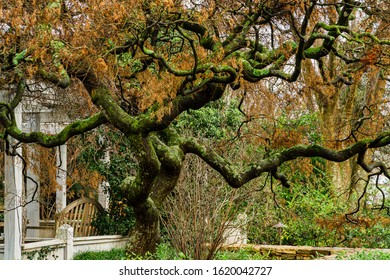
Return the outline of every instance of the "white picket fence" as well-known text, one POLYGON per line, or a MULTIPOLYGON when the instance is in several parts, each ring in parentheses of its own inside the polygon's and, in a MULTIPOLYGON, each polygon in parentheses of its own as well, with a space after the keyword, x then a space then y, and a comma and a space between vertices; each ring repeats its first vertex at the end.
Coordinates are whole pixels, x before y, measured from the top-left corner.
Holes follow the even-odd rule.
MULTIPOLYGON (((99 236, 81 237, 73 238, 73 228, 68 225, 64 225, 57 230, 56 238, 22 244, 22 259, 26 260, 29 259, 62 260, 72 260, 75 254, 88 251, 107 251, 116 248, 124 248, 128 241, 128 237, 124 237, 120 235, 109 235, 99 236)), ((4 259, 4 244, 0 244, 0 260, 4 259)))

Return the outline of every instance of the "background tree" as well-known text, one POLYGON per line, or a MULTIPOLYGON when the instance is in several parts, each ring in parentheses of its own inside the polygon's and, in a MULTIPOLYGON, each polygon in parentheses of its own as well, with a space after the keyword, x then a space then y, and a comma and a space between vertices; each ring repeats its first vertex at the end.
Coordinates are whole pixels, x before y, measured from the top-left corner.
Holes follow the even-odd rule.
MULTIPOLYGON (((0 104, 0 122, 3 128, 2 138, 10 136, 24 143, 36 143, 44 147, 53 147, 67 142, 70 138, 102 126, 121 132, 131 145, 137 165, 136 173, 124 179, 117 189, 134 210, 136 222, 129 249, 138 254, 153 251, 160 238, 158 208, 175 187, 186 153, 194 153, 221 174, 230 186, 237 188, 265 173, 289 187, 288 179, 279 169, 284 163, 302 157, 321 157, 329 161, 342 162, 357 156, 356 161, 365 171, 388 174, 386 166, 381 162, 366 161, 365 154, 369 150, 388 145, 390 140, 389 132, 385 127, 362 139, 356 139, 341 149, 299 141, 289 141, 288 145, 267 148, 267 153, 257 157, 253 155, 251 162, 233 162, 223 157, 215 150, 192 137, 177 133, 172 124, 182 113, 190 109, 196 110, 203 107, 211 101, 220 99, 232 89, 252 89, 251 85, 264 81, 276 85, 281 81, 294 85, 301 73, 305 62, 309 61, 321 68, 323 61, 333 56, 337 63, 357 66, 366 64, 368 52, 375 53, 370 63, 381 68, 380 79, 388 80, 388 52, 389 40, 380 32, 353 29, 353 23, 366 16, 383 21, 388 20, 385 1, 277 1, 259 0, 237 1, 182 1, 178 0, 152 1, 114 1, 78 0, 32 1, 10 0, 1 2, 0 40, 1 88, 6 97, 0 104), (66 91, 68 111, 78 118, 57 134, 47 135, 41 132, 24 133, 15 125, 14 110, 26 97, 32 80, 66 91), (333 16, 322 16, 324 10, 333 16)), ((340 82, 348 82, 348 76, 336 72, 333 77, 340 77, 340 82)), ((254 87, 252 95, 262 95, 262 91, 254 87)), ((341 94, 336 87, 335 93, 341 94)))

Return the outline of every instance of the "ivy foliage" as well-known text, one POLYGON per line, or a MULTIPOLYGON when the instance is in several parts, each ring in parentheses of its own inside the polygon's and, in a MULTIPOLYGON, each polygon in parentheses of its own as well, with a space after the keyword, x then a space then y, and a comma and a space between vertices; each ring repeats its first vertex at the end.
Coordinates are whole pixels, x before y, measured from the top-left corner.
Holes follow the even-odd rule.
POLYGON ((130 229, 134 226, 135 221, 132 209, 127 204, 126 200, 118 193, 119 185, 129 174, 133 174, 137 168, 130 145, 124 135, 115 131, 108 131, 104 132, 99 130, 93 136, 94 141, 84 143, 84 148, 77 159, 80 164, 84 164, 90 171, 95 171, 104 176, 107 183, 104 191, 108 192, 110 199, 110 207, 108 211, 99 216, 95 223, 98 228, 100 234, 119 234, 126 235, 130 229), (105 161, 105 153, 109 153, 109 160, 105 161), (104 134, 104 138, 100 137, 104 134))

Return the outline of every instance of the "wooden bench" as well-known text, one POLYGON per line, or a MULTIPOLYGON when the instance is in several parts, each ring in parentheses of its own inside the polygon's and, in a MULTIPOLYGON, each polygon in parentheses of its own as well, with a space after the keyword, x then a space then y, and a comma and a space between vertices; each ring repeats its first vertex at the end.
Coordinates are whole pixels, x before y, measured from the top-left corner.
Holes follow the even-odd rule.
POLYGON ((64 208, 61 212, 57 214, 55 221, 55 229, 59 228, 62 224, 67 224, 73 227, 74 231, 74 237, 92 236, 98 234, 97 229, 93 224, 93 221, 97 218, 98 214, 103 212, 105 210, 100 203, 93 199, 89 198, 81 198, 71 203, 64 208))

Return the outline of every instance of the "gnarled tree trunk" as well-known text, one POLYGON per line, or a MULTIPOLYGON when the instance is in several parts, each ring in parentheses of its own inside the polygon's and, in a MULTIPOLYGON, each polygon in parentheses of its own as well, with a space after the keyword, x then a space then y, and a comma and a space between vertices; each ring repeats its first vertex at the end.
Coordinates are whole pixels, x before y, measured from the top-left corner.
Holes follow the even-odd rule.
POLYGON ((148 253, 154 253, 160 240, 160 218, 159 207, 164 200, 175 187, 178 179, 184 158, 184 153, 176 146, 169 147, 156 136, 140 137, 131 138, 134 145, 139 166, 139 168, 136 176, 129 176, 122 182, 121 187, 123 195, 132 207, 134 211, 136 222, 135 227, 130 233, 130 239, 127 250, 130 255, 139 256, 143 256, 148 253))

